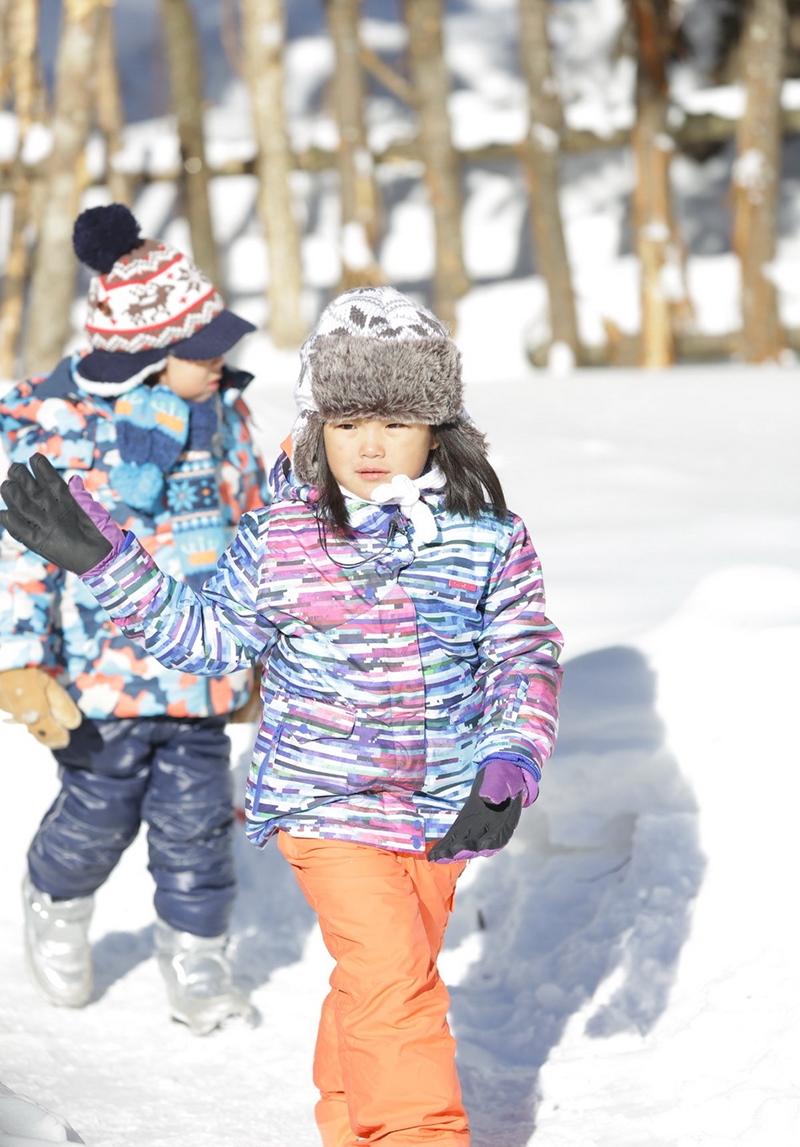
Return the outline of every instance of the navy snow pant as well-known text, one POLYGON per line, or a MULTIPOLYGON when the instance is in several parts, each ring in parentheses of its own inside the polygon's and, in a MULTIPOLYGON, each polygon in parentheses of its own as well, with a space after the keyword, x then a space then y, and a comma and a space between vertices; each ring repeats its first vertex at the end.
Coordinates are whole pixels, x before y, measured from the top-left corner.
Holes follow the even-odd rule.
POLYGON ((230 742, 225 732, 226 717, 190 718, 165 717, 99 720, 85 719, 72 734, 68 747, 53 752, 60 766, 61 792, 43 820, 28 853, 31 880, 37 888, 57 898, 87 897, 102 885, 137 834, 142 819, 148 824, 149 869, 156 883, 155 906, 158 916, 175 929, 209 937, 226 933, 235 889, 232 843, 234 821, 229 763, 230 742))

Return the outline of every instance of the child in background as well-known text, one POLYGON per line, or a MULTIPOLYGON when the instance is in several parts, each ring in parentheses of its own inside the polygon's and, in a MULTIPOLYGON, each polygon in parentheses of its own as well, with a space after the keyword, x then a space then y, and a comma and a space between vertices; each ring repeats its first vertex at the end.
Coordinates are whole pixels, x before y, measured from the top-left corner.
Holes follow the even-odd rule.
MULTIPOLYGON (((156 944, 173 1014, 202 1035, 231 1015, 249 1013, 249 1006, 233 985, 224 946, 234 892, 233 825, 226 723, 252 689, 252 670, 245 664, 232 676, 204 677, 164 667, 123 636, 77 578, 5 538, 0 553, 0 705, 54 752, 63 788, 31 844, 24 891, 26 959, 38 990, 54 1004, 78 1007, 88 1003, 94 986, 88 933, 95 891, 103 884, 145 819, 149 827, 150 869, 156 882, 156 944)), ((138 223, 126 207, 118 204, 84 211, 74 226, 76 255, 95 270, 88 296, 87 329, 92 352, 62 360, 49 376, 21 382, 0 401, 0 435, 12 464, 41 453, 65 478, 78 474, 120 528, 133 530, 158 566, 182 583, 199 588, 232 538, 242 513, 264 505, 266 478, 252 444, 243 391, 252 376, 226 368, 223 355, 254 326, 226 309, 219 293, 190 259, 165 243, 140 238, 138 223)))
POLYGON ((230 673, 258 658, 264 665, 262 721, 247 787, 248 836, 259 847, 276 837, 320 923, 324 940, 336 963, 322 1014, 313 1070, 320 1097, 315 1113, 325 1147, 465 1145, 470 1141, 447 1020, 448 994, 436 966, 459 875, 469 857, 494 853, 510 839, 523 807, 536 799, 541 767, 555 744, 561 634, 546 617, 540 565, 522 521, 506 510, 500 482, 487 460, 485 440, 463 411, 459 354, 436 317, 391 288, 361 288, 333 300, 304 346, 291 453, 275 466, 271 506, 245 516, 233 544, 200 592, 161 573, 132 533, 124 534, 73 478, 69 491, 42 458, 12 469, 2 491, 9 509, 0 516, 11 533, 56 562, 68 561, 125 633, 166 664, 187 672, 230 673))

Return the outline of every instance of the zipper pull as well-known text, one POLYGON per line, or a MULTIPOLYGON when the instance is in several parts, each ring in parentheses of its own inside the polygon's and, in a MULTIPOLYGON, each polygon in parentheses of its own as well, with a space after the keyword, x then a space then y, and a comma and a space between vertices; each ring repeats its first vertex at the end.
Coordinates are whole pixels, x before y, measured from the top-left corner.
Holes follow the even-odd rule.
POLYGON ((399 532, 408 538, 408 525, 399 512, 396 512, 390 520, 387 535, 387 543, 391 543, 395 535, 399 532))

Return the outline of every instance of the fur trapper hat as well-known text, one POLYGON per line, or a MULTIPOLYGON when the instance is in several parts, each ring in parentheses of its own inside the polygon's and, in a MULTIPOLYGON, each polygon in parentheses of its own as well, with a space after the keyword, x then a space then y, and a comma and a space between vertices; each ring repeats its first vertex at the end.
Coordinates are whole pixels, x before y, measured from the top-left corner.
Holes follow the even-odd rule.
POLYGON ((313 485, 317 479, 316 450, 321 425, 326 421, 365 418, 392 418, 435 425, 462 420, 483 440, 464 412, 460 353, 450 338, 447 327, 429 311, 392 287, 361 287, 340 295, 325 308, 313 332, 300 349, 301 372, 294 391, 299 414, 292 430, 292 466, 299 481, 313 485))

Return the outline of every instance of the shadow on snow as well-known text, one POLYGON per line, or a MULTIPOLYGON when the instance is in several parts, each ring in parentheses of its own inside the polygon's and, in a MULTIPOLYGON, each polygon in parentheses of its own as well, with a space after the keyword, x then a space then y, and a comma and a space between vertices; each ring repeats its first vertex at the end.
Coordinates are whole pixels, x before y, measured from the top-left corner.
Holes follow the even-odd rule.
POLYGON ((666 1007, 680 951, 690 928, 690 909, 703 877, 704 861, 698 843, 696 806, 690 789, 664 742, 662 725, 655 711, 655 676, 636 649, 616 646, 582 656, 567 664, 562 695, 562 723, 558 748, 546 771, 540 805, 527 812, 509 850, 474 866, 480 869, 461 892, 446 947, 453 949, 479 931, 480 954, 452 992, 451 1020, 458 1042, 460 1071, 475 1147, 523 1147, 534 1133, 540 1070, 574 1014, 584 1012, 586 1036, 600 1040, 621 1031, 648 1032, 666 1007))

